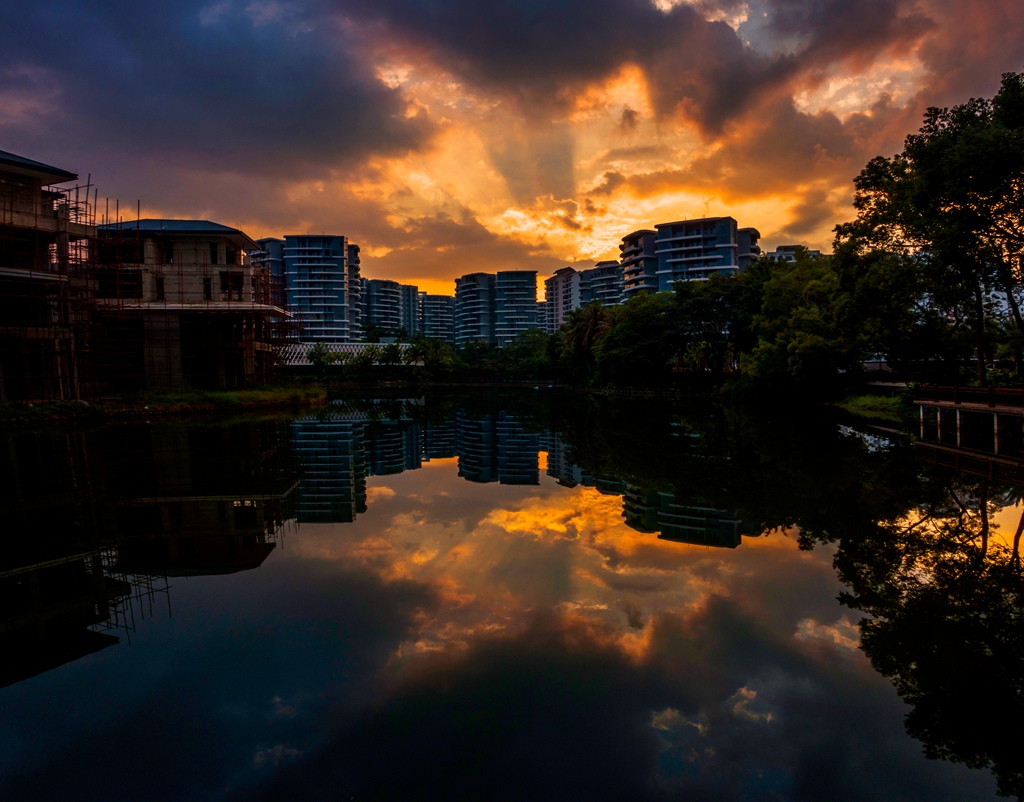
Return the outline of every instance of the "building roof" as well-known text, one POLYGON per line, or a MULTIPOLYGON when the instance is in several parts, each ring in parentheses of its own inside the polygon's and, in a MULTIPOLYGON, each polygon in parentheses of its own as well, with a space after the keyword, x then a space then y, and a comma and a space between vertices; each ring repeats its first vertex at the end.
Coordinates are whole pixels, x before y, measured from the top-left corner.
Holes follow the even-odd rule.
POLYGON ((656 228, 659 229, 665 227, 683 224, 703 222, 704 223, 717 222, 723 220, 732 220, 736 223, 735 219, 730 216, 719 216, 715 217, 708 217, 687 219, 656 224, 656 228))
POLYGON ((58 183, 78 179, 77 174, 11 153, 0 149, 0 166, 9 171, 32 176, 43 180, 47 183, 58 183))
POLYGON ((207 235, 232 237, 243 241, 242 247, 247 250, 260 250, 260 245, 242 231, 207 220, 163 219, 146 218, 133 221, 125 221, 97 226, 98 232, 135 232, 151 234, 207 235))

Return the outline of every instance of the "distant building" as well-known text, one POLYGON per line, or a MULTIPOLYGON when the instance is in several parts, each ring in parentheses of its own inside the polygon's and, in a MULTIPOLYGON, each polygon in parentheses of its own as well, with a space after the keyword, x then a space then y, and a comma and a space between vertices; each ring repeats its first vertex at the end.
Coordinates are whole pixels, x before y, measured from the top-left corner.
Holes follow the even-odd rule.
POLYGON ((406 332, 407 337, 411 338, 422 331, 419 290, 415 285, 402 285, 400 287, 400 328, 406 332))
POLYGON ((580 273, 580 305, 585 306, 594 302, 598 302, 605 306, 617 305, 622 302, 623 288, 623 271, 621 265, 616 261, 603 261, 580 273))
POLYGON ((812 250, 800 245, 778 245, 775 251, 767 252, 763 255, 767 258, 782 262, 795 262, 797 252, 804 251, 808 256, 819 257, 823 254, 818 250, 812 250))
POLYGON ((553 276, 545 280, 546 331, 553 334, 565 323, 571 311, 580 307, 580 275, 574 268, 567 266, 556 271, 553 276))
POLYGON ((474 341, 492 344, 496 343, 494 326, 495 310, 495 278, 494 274, 472 273, 456 279, 455 306, 455 344, 460 347, 474 341))
POLYGON ((445 341, 453 344, 455 340, 454 321, 455 298, 451 296, 438 295, 419 293, 419 303, 421 320, 420 325, 420 330, 426 337, 445 341))
POLYGON ((374 326, 390 334, 396 333, 402 326, 402 292, 401 285, 395 281, 380 279, 363 279, 362 283, 363 299, 363 316, 367 326, 374 326))
POLYGON ((658 261, 657 272, 659 291, 670 291, 677 280, 703 280, 716 273, 724 276, 735 275, 761 254, 757 244, 760 234, 753 228, 739 229, 733 217, 717 217, 657 224, 656 253, 658 261))
POLYGON ((619 263, 622 269, 623 293, 624 300, 640 292, 657 292, 659 288, 658 274, 658 261, 656 253, 656 245, 657 231, 644 229, 630 233, 621 239, 619 263))
POLYGON ((360 268, 360 249, 358 245, 351 243, 347 243, 347 278, 349 329, 349 342, 358 342, 362 340, 364 333, 362 287, 360 268))
POLYGON ((282 308, 287 309, 284 249, 285 240, 278 238, 263 238, 255 241, 260 247, 256 250, 250 251, 249 256, 252 264, 266 270, 270 278, 270 299, 273 304, 282 308))
POLYGON ((288 309, 292 314, 299 330, 298 337, 301 342, 351 342, 359 336, 359 304, 360 284, 358 247, 350 245, 346 237, 334 235, 285 235, 283 248, 288 309))
POLYGON ((523 271, 501 271, 496 274, 494 297, 495 301, 494 330, 494 337, 498 347, 504 347, 515 341, 521 334, 530 329, 537 328, 537 271, 523 271))

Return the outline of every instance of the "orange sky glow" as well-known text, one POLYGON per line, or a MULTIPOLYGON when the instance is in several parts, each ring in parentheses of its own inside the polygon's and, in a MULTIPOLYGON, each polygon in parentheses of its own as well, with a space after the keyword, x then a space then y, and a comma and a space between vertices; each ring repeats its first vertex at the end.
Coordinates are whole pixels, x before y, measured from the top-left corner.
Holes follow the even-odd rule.
POLYGON ((204 218, 239 227, 254 238, 306 232, 344 234, 362 247, 363 275, 415 284, 428 292, 452 294, 454 277, 473 271, 537 269, 541 281, 560 267, 616 258, 621 236, 659 222, 727 214, 760 231, 762 249, 798 242, 829 253, 834 225, 852 218, 853 179, 871 157, 897 153, 905 136, 919 127, 923 110, 995 93, 1002 72, 1024 68, 1024 19, 1017 0, 820 0, 578 0, 503 2, 483 7, 466 0, 422 4, 414 0, 307 2, 217 0, 152 6, 129 25, 121 14, 99 10, 69 13, 67 53, 41 47, 56 34, 53 17, 32 11, 0 37, 0 147, 91 176, 101 193, 146 216, 204 218))

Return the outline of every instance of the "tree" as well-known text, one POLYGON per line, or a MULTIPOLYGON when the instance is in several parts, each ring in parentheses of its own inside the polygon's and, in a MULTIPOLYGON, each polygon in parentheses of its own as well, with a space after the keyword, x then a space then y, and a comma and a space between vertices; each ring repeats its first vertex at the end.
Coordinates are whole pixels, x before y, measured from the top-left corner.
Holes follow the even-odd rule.
POLYGON ((672 295, 641 293, 630 298, 625 304, 605 310, 610 322, 608 329, 593 347, 593 355, 600 380, 618 384, 650 385, 664 381, 669 375, 670 362, 678 351, 678 344, 674 339, 674 318, 677 312, 672 295))
POLYGON ((699 370, 706 370, 715 375, 721 374, 732 362, 733 331, 739 297, 740 285, 734 278, 714 274, 706 281, 681 281, 676 283, 674 297, 678 323, 677 334, 688 367, 699 370))
POLYGON ((967 322, 974 336, 979 384, 986 382, 985 365, 990 350, 988 340, 992 311, 985 305, 991 291, 1001 292, 1012 327, 1024 337, 1024 322, 1020 313, 1021 261, 1024 250, 1024 75, 1009 72, 1003 76, 1001 89, 993 99, 973 99, 952 109, 928 108, 921 131, 907 138, 902 152, 891 158, 875 157, 855 179, 857 221, 837 227, 836 247, 849 244, 863 254, 873 250, 914 256, 923 276, 929 301, 953 319, 967 322))
POLYGON ((558 357, 559 337, 550 335, 539 329, 533 328, 521 333, 517 339, 501 350, 501 357, 508 377, 518 379, 547 379, 553 377, 558 357))
POLYGON ((609 332, 612 324, 612 315, 600 302, 592 302, 586 306, 571 311, 564 325, 564 347, 569 356, 575 361, 582 362, 588 378, 592 378, 595 372, 594 348, 598 341, 609 332))
POLYGON ((802 389, 820 393, 834 386, 842 373, 854 370, 860 365, 860 348, 841 324, 845 299, 838 277, 827 258, 816 258, 805 252, 798 254, 793 263, 772 263, 767 279, 761 284, 761 306, 750 325, 757 342, 744 363, 744 372, 762 383, 790 382, 802 389))

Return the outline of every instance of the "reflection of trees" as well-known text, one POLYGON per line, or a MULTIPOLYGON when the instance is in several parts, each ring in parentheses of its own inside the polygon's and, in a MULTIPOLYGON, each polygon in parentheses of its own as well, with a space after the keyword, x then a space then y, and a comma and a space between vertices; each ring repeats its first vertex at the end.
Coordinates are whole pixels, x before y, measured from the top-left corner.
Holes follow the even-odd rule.
POLYGON ((1014 727, 1024 716, 1024 622, 1019 548, 1024 516, 1009 544, 993 537, 991 518, 996 508, 987 480, 944 480, 925 483, 925 503, 911 516, 878 524, 856 538, 843 539, 835 560, 841 578, 851 589, 841 601, 869 615, 862 623, 862 647, 876 669, 892 680, 901 697, 913 707, 905 719, 908 732, 923 742, 927 755, 963 763, 974 768, 991 767, 1002 795, 1024 794, 1024 768, 1014 727))
POLYGON ((661 410, 655 404, 631 402, 575 404, 554 420, 573 457, 588 473, 614 475, 640 488, 668 488, 707 499, 712 506, 736 510, 760 527, 797 526, 804 548, 823 542, 838 544, 835 565, 848 589, 841 601, 865 613, 861 645, 877 670, 889 679, 912 708, 906 719, 907 731, 922 742, 928 755, 994 771, 1002 794, 1024 795, 1024 766, 1012 727, 1024 717, 1024 625, 1020 550, 1024 519, 1001 538, 993 531, 992 515, 1022 497, 1018 489, 997 487, 986 480, 957 478, 922 467, 909 444, 877 449, 869 440, 840 436, 835 419, 802 409, 794 421, 776 410, 760 416, 733 409, 661 410))

